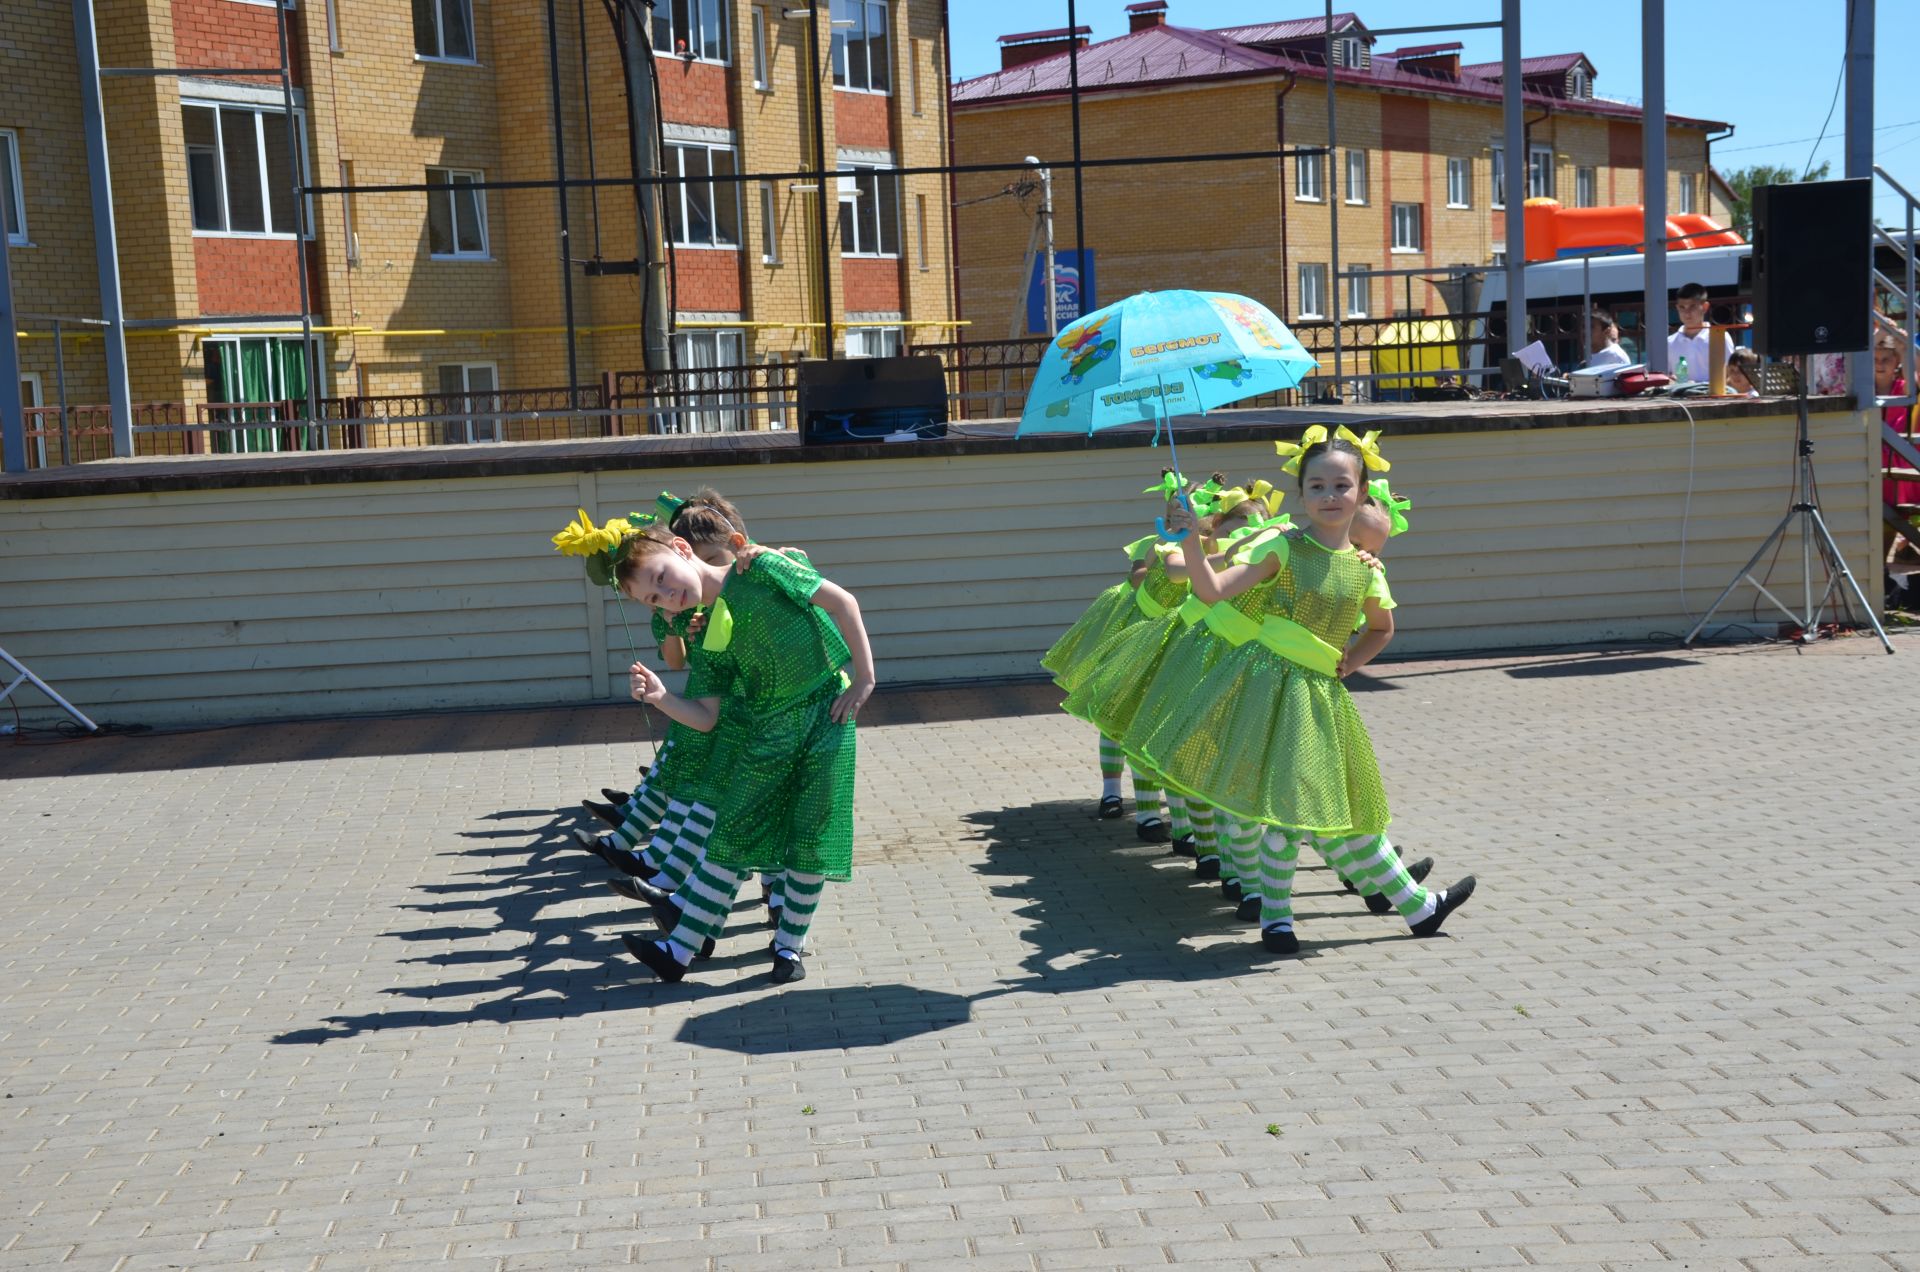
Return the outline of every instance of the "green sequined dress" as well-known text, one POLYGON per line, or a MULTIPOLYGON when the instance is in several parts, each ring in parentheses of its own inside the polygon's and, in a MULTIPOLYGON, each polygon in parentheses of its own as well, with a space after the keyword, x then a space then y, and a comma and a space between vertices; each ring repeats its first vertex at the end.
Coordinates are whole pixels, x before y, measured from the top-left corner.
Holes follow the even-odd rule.
POLYGON ((1188 581, 1168 576, 1165 562, 1178 548, 1168 545, 1156 551, 1140 591, 1159 612, 1149 616, 1136 607, 1142 618, 1119 631, 1088 656, 1063 705, 1063 709, 1095 725, 1106 736, 1117 740, 1124 735, 1169 646, 1196 620, 1201 608, 1191 599, 1188 581))
MULTIPOLYGON (((1070 691, 1087 664, 1089 656, 1116 633, 1148 616, 1136 603, 1135 590, 1130 581, 1123 581, 1104 590, 1041 658, 1041 666, 1053 675, 1056 684, 1070 691)), ((1155 538, 1150 536, 1128 545, 1124 550, 1131 565, 1140 562, 1154 546, 1155 538)))
POLYGON ((690 665, 687 698, 721 698, 719 734, 695 795, 715 811, 715 829, 707 847, 709 861, 735 871, 793 870, 843 881, 851 876, 856 729, 852 720, 835 724, 829 707, 844 687, 849 651, 837 628, 811 600, 823 580, 811 564, 769 551, 757 555, 747 573, 730 573, 700 641, 704 658, 690 665))
MULTIPOLYGON (((1261 639, 1235 645, 1223 639, 1211 665, 1192 679, 1200 663, 1167 664, 1167 692, 1154 694, 1157 719, 1140 714, 1141 728, 1128 736, 1138 754, 1178 788, 1195 794, 1240 819, 1324 834, 1375 834, 1384 830, 1391 816, 1370 739, 1344 683, 1336 676, 1281 654, 1261 639)), ((1369 596, 1391 609, 1393 602, 1383 576, 1360 561, 1351 548, 1331 552, 1300 530, 1259 540, 1245 551, 1244 560, 1274 554, 1282 562, 1274 578, 1242 595, 1262 597, 1264 612, 1289 621, 1336 651, 1344 648, 1369 596)))
MULTIPOLYGON (((724 735, 725 723, 710 732, 704 733, 669 719, 663 740, 646 779, 650 787, 673 798, 680 798, 682 792, 696 788, 702 781, 715 747, 724 735)), ((652 619, 652 628, 657 644, 676 636, 685 643, 689 672, 705 660, 706 655, 689 631, 691 620, 705 610, 694 608, 670 616, 656 610, 652 619)))

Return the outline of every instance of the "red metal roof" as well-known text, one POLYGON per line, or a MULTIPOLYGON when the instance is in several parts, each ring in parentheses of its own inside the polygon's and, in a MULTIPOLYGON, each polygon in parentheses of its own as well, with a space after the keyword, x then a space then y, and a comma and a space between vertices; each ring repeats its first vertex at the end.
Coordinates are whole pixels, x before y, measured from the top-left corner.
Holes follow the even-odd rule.
MULTIPOLYGON (((1249 38, 1265 41, 1303 38, 1324 30, 1324 18, 1209 31, 1162 24, 1094 44, 1078 52, 1079 77, 1082 95, 1209 80, 1277 76, 1289 72, 1319 80, 1326 74, 1320 60, 1247 47, 1249 38), (1294 34, 1270 34, 1285 29, 1294 34)), ((1458 81, 1415 68, 1401 68, 1393 57, 1379 57, 1366 68, 1334 67, 1335 83, 1379 90, 1397 90, 1500 103, 1501 85, 1480 72, 1499 63, 1464 68, 1458 81)), ((956 82, 950 100, 955 109, 1063 95, 1069 91, 1069 57, 1065 51, 1021 66, 956 82)), ((1631 120, 1641 118, 1640 107, 1601 99, 1570 99, 1523 88, 1523 98, 1531 105, 1549 105, 1559 112, 1631 120)), ((1564 70, 1585 59, 1579 53, 1523 60, 1523 74, 1564 70)), ((1670 123, 1717 130, 1729 126, 1723 122, 1669 114, 1670 123)), ((1336 27, 1353 14, 1335 15, 1336 27)))
MULTIPOLYGON (((1541 74, 1562 73, 1584 63, 1591 72, 1594 64, 1582 53, 1569 53, 1539 57, 1522 58, 1522 76, 1532 76, 1541 74)), ((1499 61, 1462 66, 1462 75, 1498 82, 1502 77, 1503 67, 1499 61)))
POLYGON ((1399 59, 1407 59, 1463 50, 1464 45, 1458 42, 1426 45, 1400 49, 1389 52, 1378 52, 1372 56, 1399 59))
MULTIPOLYGON (((1217 34, 1248 44, 1288 41, 1324 35, 1326 31, 1326 18, 1314 17, 1215 29, 1217 34)), ((1351 26, 1366 30, 1355 14, 1348 12, 1333 14, 1332 25, 1336 34, 1351 26)))
POLYGON ((1168 8, 1168 0, 1140 0, 1140 2, 1128 4, 1125 11, 1129 13, 1160 11, 1168 8))
POLYGON ((1091 28, 1087 26, 1079 26, 1070 29, 1065 28, 1010 34, 998 37, 998 42, 1003 45, 1007 45, 1051 39, 1063 40, 1075 35, 1091 35, 1091 28))

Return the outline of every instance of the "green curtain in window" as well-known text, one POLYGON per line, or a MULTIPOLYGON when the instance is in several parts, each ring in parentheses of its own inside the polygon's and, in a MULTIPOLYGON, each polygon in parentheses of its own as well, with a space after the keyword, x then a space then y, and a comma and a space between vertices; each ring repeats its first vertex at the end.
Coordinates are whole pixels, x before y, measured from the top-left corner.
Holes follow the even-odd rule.
MULTIPOLYGON (((301 342, 297 341, 278 340, 274 342, 276 354, 279 391, 276 397, 295 403, 292 418, 304 414, 304 403, 307 390, 307 370, 301 342)), ((299 432, 298 449, 309 449, 305 429, 299 432)))

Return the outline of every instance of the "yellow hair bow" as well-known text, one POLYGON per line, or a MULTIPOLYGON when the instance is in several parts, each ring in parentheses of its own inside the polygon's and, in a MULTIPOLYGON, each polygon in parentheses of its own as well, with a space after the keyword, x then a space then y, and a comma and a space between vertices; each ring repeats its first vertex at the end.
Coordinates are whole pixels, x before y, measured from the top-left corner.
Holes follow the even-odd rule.
POLYGON ((1390 470, 1390 464, 1380 452, 1378 442, 1379 430, 1372 430, 1363 436, 1354 433, 1343 424, 1330 434, 1324 425, 1313 425, 1304 430, 1300 443, 1275 442, 1276 453, 1287 458, 1282 470, 1291 476, 1299 474, 1301 458, 1308 449, 1332 439, 1345 440, 1360 453, 1366 471, 1383 472, 1390 470))
POLYGON ((1248 491, 1249 497, 1262 503, 1265 508, 1264 516, 1269 517, 1276 515, 1284 497, 1284 491, 1276 488, 1269 482, 1264 479, 1258 479, 1248 491))

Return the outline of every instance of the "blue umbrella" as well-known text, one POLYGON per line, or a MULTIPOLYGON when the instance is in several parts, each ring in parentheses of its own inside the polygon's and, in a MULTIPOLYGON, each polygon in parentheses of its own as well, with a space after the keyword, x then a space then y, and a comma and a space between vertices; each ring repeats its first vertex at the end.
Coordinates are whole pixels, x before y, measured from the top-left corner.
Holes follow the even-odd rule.
POLYGON ((1254 300, 1228 293, 1174 290, 1140 293, 1081 318, 1059 334, 1042 357, 1016 435, 1092 432, 1131 423, 1166 423, 1173 414, 1205 411, 1256 395, 1292 388, 1317 369, 1316 360, 1269 309, 1254 300))

